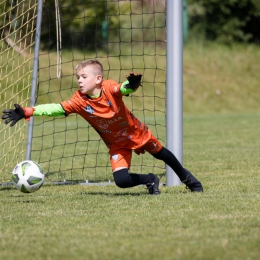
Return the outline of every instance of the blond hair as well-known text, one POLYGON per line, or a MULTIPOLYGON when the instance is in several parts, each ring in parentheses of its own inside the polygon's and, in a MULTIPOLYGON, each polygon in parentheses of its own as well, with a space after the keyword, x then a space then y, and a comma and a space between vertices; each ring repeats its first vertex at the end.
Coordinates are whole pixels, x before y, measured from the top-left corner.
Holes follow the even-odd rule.
POLYGON ((80 63, 76 66, 76 71, 78 71, 86 67, 87 66, 92 66, 93 70, 93 72, 97 75, 101 75, 103 78, 103 66, 99 61, 95 59, 90 59, 92 60, 86 60, 80 63))

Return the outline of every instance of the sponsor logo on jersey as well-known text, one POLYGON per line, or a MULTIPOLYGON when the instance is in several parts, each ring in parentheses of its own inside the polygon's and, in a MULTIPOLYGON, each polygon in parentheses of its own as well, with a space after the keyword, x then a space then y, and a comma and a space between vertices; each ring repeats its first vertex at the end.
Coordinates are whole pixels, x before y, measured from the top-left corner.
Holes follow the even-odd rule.
POLYGON ((114 135, 114 137, 127 136, 127 128, 125 128, 121 130, 116 133, 116 135, 114 135))
POLYGON ((96 121, 100 129, 107 129, 109 126, 110 125, 123 119, 121 118, 123 117, 116 117, 118 118, 108 119, 104 119, 98 120, 96 121))
POLYGON ((119 117, 115 118, 106 120, 109 125, 119 121, 123 119, 122 117, 119 117))
POLYGON ((127 139, 126 137, 120 137, 122 138, 118 138, 115 142, 117 143, 123 141, 127 139))
POLYGON ((98 123, 99 128, 103 129, 107 129, 109 125, 106 121, 107 120, 97 120, 97 125, 98 123))
POLYGON ((107 129, 99 129, 98 132, 101 133, 111 133, 111 131, 107 129))
POLYGON ((128 125, 128 124, 127 120, 126 122, 123 122, 118 125, 122 126, 128 125))

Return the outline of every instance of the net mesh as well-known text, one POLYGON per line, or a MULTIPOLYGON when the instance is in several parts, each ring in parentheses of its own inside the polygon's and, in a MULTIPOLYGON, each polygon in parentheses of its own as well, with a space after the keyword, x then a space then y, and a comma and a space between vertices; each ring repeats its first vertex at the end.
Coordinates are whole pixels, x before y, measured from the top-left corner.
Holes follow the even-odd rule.
MULTIPOLYGON (((35 34, 35 25, 37 9, 37 1, 21 1, 18 0, 14 1, 0 1, 0 73, 1 77, 0 98, 0 111, 1 111, 7 108, 12 108, 15 102, 24 106, 28 105, 30 98, 31 79, 33 58, 33 50, 35 34)), ((12 128, 5 126, 1 119, 0 126, 0 178, 2 181, 10 178, 12 170, 16 164, 25 159, 26 139, 26 123, 24 122, 17 124, 12 128)))
MULTIPOLYGON (((64 100, 68 100, 77 89, 77 84, 75 74, 75 66, 83 60, 95 58, 102 62, 106 78, 121 82, 125 81, 125 76, 131 71, 143 74, 142 85, 136 92, 128 97, 124 97, 125 104, 133 114, 146 124, 163 145, 165 145, 165 100, 166 54, 165 1, 108 1, 76 0, 64 1, 49 1, 44 3, 42 24, 41 47, 39 62, 37 104, 52 103, 58 103, 64 100)), ((80 117, 75 114, 68 117, 35 117, 34 124, 31 159, 40 163, 46 174, 46 179, 50 181, 84 181, 95 182, 111 180, 112 176, 107 148, 96 132, 80 117)), ((164 174, 165 166, 162 162, 155 160, 148 154, 138 156, 133 153, 131 172, 135 172, 164 174)), ((25 125, 20 123, 16 131, 24 134, 25 130, 19 129, 25 125)), ((20 97, 20 103, 25 104, 28 98, 20 97)), ((13 99, 9 103, 5 103, 4 107, 10 107, 13 103, 13 99)), ((23 153, 21 149, 13 154, 23 153)), ((25 71, 30 79, 30 71, 25 71)))

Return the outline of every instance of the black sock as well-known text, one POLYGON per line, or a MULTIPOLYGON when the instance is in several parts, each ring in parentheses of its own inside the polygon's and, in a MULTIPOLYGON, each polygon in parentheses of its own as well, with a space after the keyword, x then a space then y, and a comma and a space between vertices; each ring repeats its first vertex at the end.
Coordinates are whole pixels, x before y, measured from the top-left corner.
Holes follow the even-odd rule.
POLYGON ((178 160, 174 155, 174 154, 167 149, 163 147, 162 150, 155 154, 152 154, 155 158, 163 161, 173 169, 173 170, 178 176, 182 182, 186 180, 187 178, 187 173, 186 171, 178 160))
POLYGON ((129 174, 128 169, 126 168, 124 168, 113 173, 115 183, 118 187, 123 188, 127 188, 132 187, 143 184, 144 185, 148 183, 149 181, 149 176, 144 174, 129 174))

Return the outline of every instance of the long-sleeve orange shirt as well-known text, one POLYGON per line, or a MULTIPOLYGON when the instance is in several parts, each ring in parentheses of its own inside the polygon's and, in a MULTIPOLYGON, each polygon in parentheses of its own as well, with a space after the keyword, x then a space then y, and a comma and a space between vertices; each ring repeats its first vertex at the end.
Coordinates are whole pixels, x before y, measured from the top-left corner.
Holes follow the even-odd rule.
POLYGON ((142 123, 128 110, 123 101, 123 95, 120 90, 121 85, 113 80, 103 80, 101 87, 101 93, 100 97, 92 99, 79 91, 76 91, 72 97, 67 101, 60 102, 66 114, 76 113, 82 116, 99 134, 109 149, 114 146, 134 150, 139 148, 145 144, 150 138, 152 134, 145 124, 142 123))

